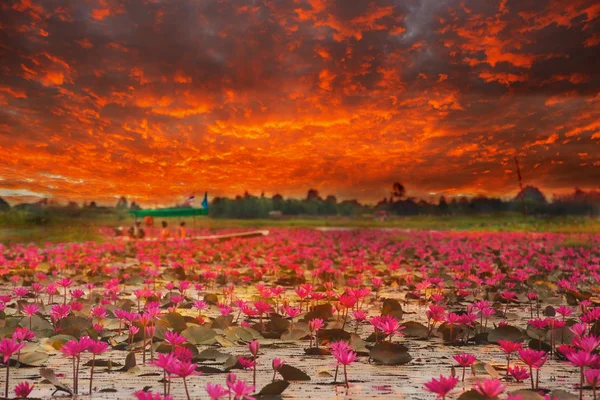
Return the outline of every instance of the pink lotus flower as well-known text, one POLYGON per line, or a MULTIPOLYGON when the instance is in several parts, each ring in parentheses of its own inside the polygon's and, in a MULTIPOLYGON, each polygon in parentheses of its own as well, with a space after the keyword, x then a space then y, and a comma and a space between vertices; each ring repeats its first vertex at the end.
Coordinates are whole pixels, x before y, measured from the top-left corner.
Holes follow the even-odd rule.
POLYGON ((190 376, 200 375, 200 372, 196 371, 197 364, 193 363, 190 361, 175 361, 167 367, 167 372, 172 375, 175 375, 183 379, 184 388, 186 393, 187 399, 191 400, 187 384, 186 378, 190 376))
POLYGON ((5 398, 8 398, 9 381, 10 365, 9 360, 12 355, 20 351, 24 347, 24 343, 20 343, 13 339, 9 339, 5 338, 0 341, 0 352, 3 356, 3 361, 5 364, 7 369, 5 387, 5 398))
POLYGON ((247 344, 249 350, 251 354, 255 357, 258 355, 258 352, 260 348, 260 344, 257 340, 253 340, 253 341, 247 344))
POLYGON ((463 369, 462 374, 462 381, 464 382, 465 377, 465 373, 466 367, 470 366, 476 361, 476 357, 474 355, 465 353, 463 351, 463 353, 456 355, 453 356, 453 358, 462 368, 463 369))
POLYGON ((522 367, 521 367, 517 366, 511 367, 508 370, 509 374, 518 382, 524 381, 525 380, 530 377, 530 375, 526 368, 522 367))
POLYGON ((34 388, 35 386, 26 381, 22 382, 21 382, 15 386, 14 391, 17 397, 20 398, 27 398, 34 388))
POLYGON ((154 393, 151 391, 146 392, 142 391, 137 391, 139 392, 135 392, 135 397, 136 395, 137 400, 172 400, 174 399, 170 396, 164 396, 164 397, 159 393, 154 393))
POLYGON ((108 344, 99 340, 90 340, 88 343, 87 349, 92 355, 92 359, 91 363, 92 363, 90 375, 89 391, 90 395, 92 392, 93 380, 95 363, 95 359, 96 355, 101 354, 107 351, 109 347, 108 344))
POLYGON ((445 399, 446 395, 455 387, 459 380, 459 378, 454 376, 446 377, 440 375, 439 379, 432 378, 432 380, 425 383, 424 385, 426 390, 433 393, 437 394, 439 398, 445 399))
POLYGON ((347 366, 354 362, 357 356, 357 354, 353 351, 348 343, 340 344, 344 342, 338 342, 338 344, 332 347, 332 353, 334 357, 337 361, 338 366, 341 365, 343 366, 345 381, 345 386, 349 387, 347 372, 347 366))
POLYGON ((242 399, 251 400, 255 399, 250 395, 254 390, 254 386, 250 386, 246 384, 246 381, 236 380, 228 386, 233 393, 236 400, 244 400, 242 399))
POLYGON ((207 383, 206 387, 205 388, 211 400, 217 400, 229 394, 229 391, 222 386, 217 384, 211 383, 207 383))
POLYGON ((482 381, 477 381, 475 387, 475 391, 489 399, 494 399, 506 389, 506 386, 501 383, 498 379, 485 379, 482 381))
POLYGON ((246 369, 250 369, 254 367, 256 364, 254 360, 240 356, 238 357, 238 361, 242 367, 242 368, 246 369))
POLYGON ((273 376, 272 381, 274 381, 277 373, 285 363, 284 361, 279 358, 275 358, 272 360, 273 376))
POLYGON ((172 331, 165 331, 164 335, 165 339, 166 342, 170 344, 173 348, 180 346, 186 342, 187 340, 185 337, 176 332, 172 331))
POLYGON ((25 345, 24 343, 20 343, 16 340, 12 339, 5 339, 0 340, 0 352, 3 356, 3 362, 8 365, 8 362, 11 356, 13 355, 23 348, 25 345))

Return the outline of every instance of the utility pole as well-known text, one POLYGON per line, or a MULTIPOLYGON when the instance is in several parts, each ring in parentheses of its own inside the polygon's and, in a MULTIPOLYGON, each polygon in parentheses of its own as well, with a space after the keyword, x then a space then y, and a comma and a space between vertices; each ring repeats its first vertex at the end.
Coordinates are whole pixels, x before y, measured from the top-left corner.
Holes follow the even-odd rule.
POLYGON ((520 194, 524 216, 524 218, 527 214, 524 189, 523 188, 522 177, 517 155, 516 157, 515 155, 514 159, 516 166, 518 179, 520 190, 520 194))

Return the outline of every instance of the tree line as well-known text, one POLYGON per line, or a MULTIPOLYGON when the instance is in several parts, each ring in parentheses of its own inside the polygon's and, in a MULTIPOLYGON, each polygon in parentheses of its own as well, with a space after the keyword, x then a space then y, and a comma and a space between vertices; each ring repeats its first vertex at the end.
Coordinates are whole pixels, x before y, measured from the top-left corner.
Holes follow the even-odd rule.
MULTIPOLYGON (((396 181, 392 186, 391 194, 374 205, 363 204, 357 200, 346 200, 340 201, 333 195, 322 196, 316 189, 309 189, 305 198, 284 198, 280 193, 269 197, 262 194, 257 196, 247 193, 233 197, 214 197, 210 203, 209 216, 217 218, 239 218, 243 219, 285 216, 358 216, 368 214, 409 216, 414 215, 458 215, 517 211, 532 215, 560 216, 565 215, 600 215, 600 191, 584 191, 576 188, 571 194, 553 197, 552 201, 548 201, 545 195, 535 186, 527 186, 512 199, 505 199, 483 196, 468 197, 464 196, 449 198, 442 196, 435 200, 418 199, 408 196, 404 185, 396 181)), ((99 206, 94 202, 87 202, 80 206, 74 201, 62 206, 47 198, 35 203, 22 203, 11 208, 18 211, 35 211, 41 209, 50 209, 74 216, 83 216, 92 214, 110 213, 116 210, 123 212, 133 209, 142 209, 136 201, 128 202, 125 197, 120 197, 114 207, 99 206)), ((10 210, 11 206, 0 197, 0 211, 10 210)))

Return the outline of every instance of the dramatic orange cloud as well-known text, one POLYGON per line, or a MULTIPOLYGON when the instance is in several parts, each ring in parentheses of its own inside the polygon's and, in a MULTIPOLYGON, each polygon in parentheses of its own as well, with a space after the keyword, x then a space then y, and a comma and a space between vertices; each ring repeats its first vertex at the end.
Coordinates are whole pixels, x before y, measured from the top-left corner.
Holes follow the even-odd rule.
POLYGON ((376 201, 389 194, 392 181, 402 181, 413 196, 472 194, 510 196, 517 191, 513 157, 518 156, 525 181, 551 193, 577 188, 598 188, 600 175, 600 7, 594 0, 487 0, 380 0, 358 1, 336 0, 226 1, 102 0, 49 2, 40 0, 11 0, 0 3, 0 195, 13 201, 34 196, 111 202, 122 194, 149 205, 171 202, 193 191, 208 191, 212 196, 242 193, 304 195, 309 187, 342 198, 376 201))

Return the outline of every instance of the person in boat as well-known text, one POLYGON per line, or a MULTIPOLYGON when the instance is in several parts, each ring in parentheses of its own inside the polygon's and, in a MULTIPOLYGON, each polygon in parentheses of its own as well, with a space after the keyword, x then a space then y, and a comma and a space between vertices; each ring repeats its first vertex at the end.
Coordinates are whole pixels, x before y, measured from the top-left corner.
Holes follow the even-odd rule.
POLYGON ((145 226, 149 228, 154 227, 154 220, 152 216, 147 216, 144 218, 145 226))
POLYGON ((143 239, 145 235, 145 231, 141 228, 141 222, 137 221, 136 221, 134 225, 129 229, 128 233, 131 239, 143 239))
POLYGON ((160 233, 160 237, 163 239, 167 239, 170 237, 170 233, 167 222, 163 220, 161 224, 162 226, 160 233))
POLYGON ((177 233, 177 238, 181 239, 185 239, 186 237, 186 235, 185 222, 181 222, 178 228, 177 233))

